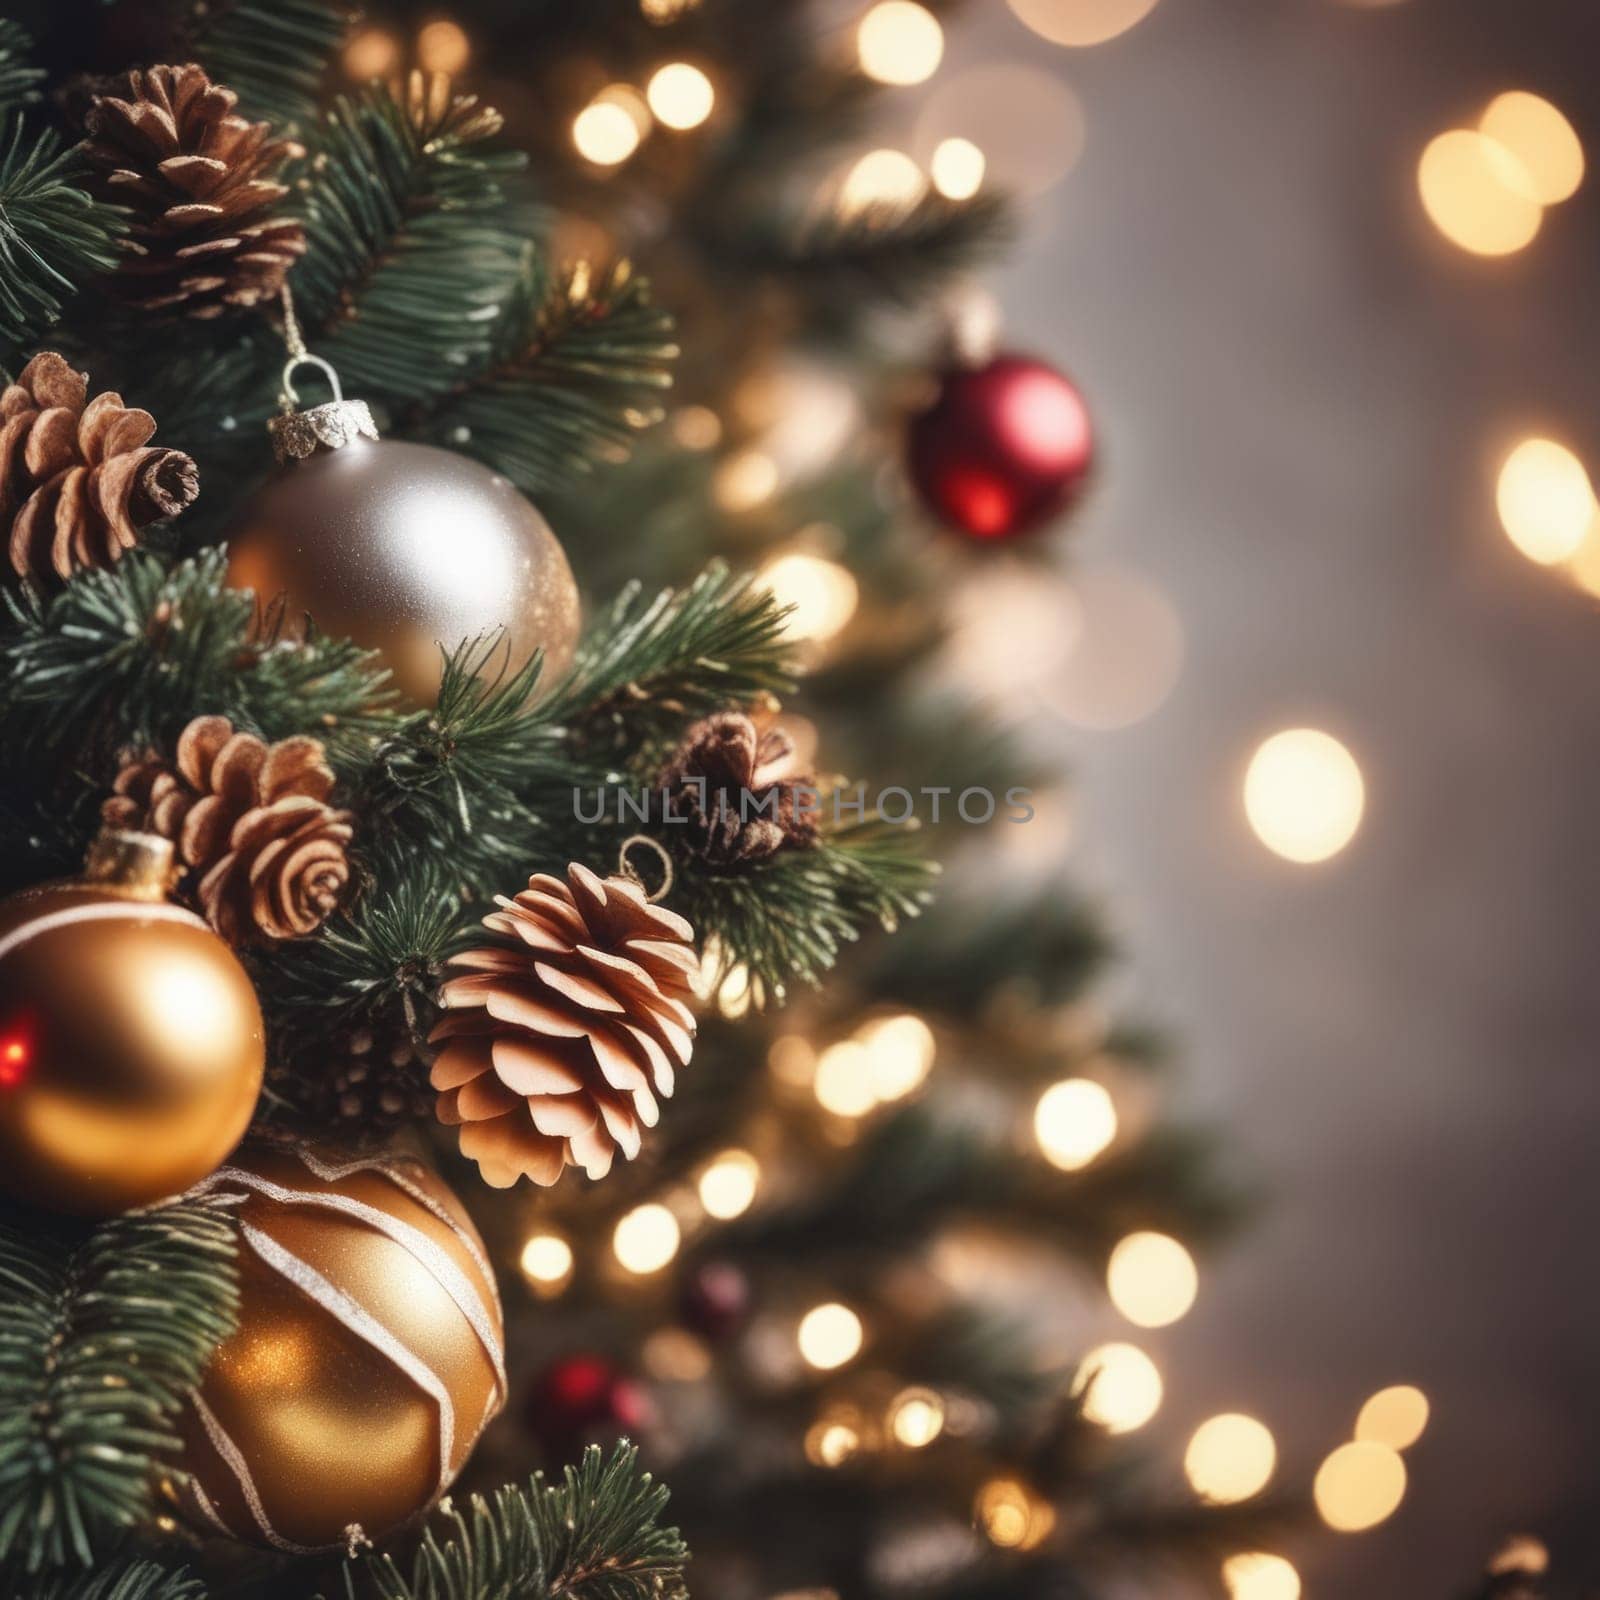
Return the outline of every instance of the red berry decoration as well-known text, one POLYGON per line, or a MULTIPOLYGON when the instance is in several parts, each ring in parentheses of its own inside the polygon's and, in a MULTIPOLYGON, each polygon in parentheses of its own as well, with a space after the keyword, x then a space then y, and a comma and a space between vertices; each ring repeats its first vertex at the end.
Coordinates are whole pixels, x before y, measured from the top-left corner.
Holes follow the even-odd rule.
POLYGON ((1036 530, 1068 506, 1080 493, 1093 462, 1093 431, 1081 392, 1062 374, 1042 362, 1018 355, 1000 355, 979 366, 954 368, 944 373, 935 403, 910 422, 907 466, 919 495, 931 514, 976 541, 1003 541, 1036 530))
POLYGON ((527 1410, 530 1427, 552 1461, 574 1460, 588 1443, 609 1444, 622 1437, 634 1437, 655 1424, 656 1407, 647 1387, 602 1355, 585 1352, 564 1357, 549 1365, 537 1382, 527 1410))

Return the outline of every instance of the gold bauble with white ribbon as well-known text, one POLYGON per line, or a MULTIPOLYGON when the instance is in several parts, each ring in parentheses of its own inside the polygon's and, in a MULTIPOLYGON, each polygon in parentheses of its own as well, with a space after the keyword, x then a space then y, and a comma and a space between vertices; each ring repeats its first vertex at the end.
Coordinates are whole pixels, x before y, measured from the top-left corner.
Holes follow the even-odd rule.
POLYGON ((477 1232, 456 1197, 426 1163, 402 1153, 357 1154, 333 1146, 251 1144, 201 1188, 239 1201, 241 1303, 238 1330, 219 1348, 194 1399, 182 1464, 190 1479, 180 1493, 197 1519, 217 1533, 291 1554, 380 1538, 434 1503, 449 1488, 486 1424, 504 1402, 506 1389, 502 1315, 492 1271, 477 1232))

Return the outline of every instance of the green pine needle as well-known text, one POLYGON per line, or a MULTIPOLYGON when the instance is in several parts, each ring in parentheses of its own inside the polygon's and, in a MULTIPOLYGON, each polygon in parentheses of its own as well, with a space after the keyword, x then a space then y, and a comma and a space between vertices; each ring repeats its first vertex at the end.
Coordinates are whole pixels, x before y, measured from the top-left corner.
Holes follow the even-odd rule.
POLYGON ((20 1586, 6 1591, 12 1600, 206 1600, 205 1589, 199 1580, 179 1571, 170 1571, 144 1559, 127 1558, 93 1572, 68 1576, 58 1575, 19 1580, 20 1586))
POLYGON ((213 1202, 180 1203, 112 1218, 82 1235, 53 1230, 36 1216, 0 1218, 0 1561, 32 1572, 73 1562, 89 1565, 147 1517, 155 1476, 179 1447, 172 1423, 216 1347, 233 1329, 237 1303, 234 1226, 227 1212, 213 1202))
MULTIPOLYGON (((359 1560, 379 1600, 688 1600, 682 1572, 688 1554, 677 1530, 660 1526, 669 1491, 638 1468, 636 1450, 623 1444, 606 1461, 597 1447, 589 1446, 579 1467, 567 1467, 561 1484, 550 1485, 536 1473, 526 1488, 506 1486, 489 1499, 473 1495, 464 1510, 445 1503, 406 1570, 389 1555, 368 1555, 359 1560)), ((351 1600, 358 1594, 352 1571, 345 1570, 346 1591, 351 1600)))
POLYGON ((231 0, 226 4, 197 0, 190 8, 185 34, 190 54, 204 65, 212 78, 239 93, 242 114, 271 122, 279 134, 304 134, 315 117, 320 88, 327 76, 329 63, 348 31, 355 10, 333 0, 231 0))

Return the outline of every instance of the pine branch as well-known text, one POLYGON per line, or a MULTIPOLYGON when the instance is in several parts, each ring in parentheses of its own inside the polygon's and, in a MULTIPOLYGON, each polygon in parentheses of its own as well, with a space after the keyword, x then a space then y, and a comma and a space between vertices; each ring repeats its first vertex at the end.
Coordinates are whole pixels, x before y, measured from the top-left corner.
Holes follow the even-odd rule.
POLYGON ((616 748, 624 739, 636 747, 653 737, 672 736, 684 721, 730 703, 747 703, 763 693, 785 693, 790 684, 782 635, 785 612, 749 579, 734 577, 722 563, 712 563, 686 590, 662 590, 652 602, 641 604, 641 585, 628 584, 606 614, 595 621, 568 677, 555 688, 544 712, 549 721, 572 724, 581 739, 616 748))
POLYGON ((879 305, 906 309, 926 300, 941 284, 992 255, 1004 242, 1010 226, 1004 204, 992 196, 956 203, 931 194, 909 209, 884 204, 846 213, 833 213, 798 230, 786 222, 772 222, 726 242, 731 261, 741 269, 782 278, 805 296, 825 325, 851 321, 879 305))
POLYGON ((33 1571, 74 1561, 88 1565, 146 1516, 155 1474, 179 1446, 171 1425, 217 1344, 231 1332, 236 1312, 233 1224, 225 1210, 203 1203, 180 1203, 114 1218, 81 1235, 54 1231, 35 1216, 0 1218, 0 1559, 33 1571))
POLYGON ((215 82, 222 82, 239 94, 243 115, 271 122, 279 133, 304 135, 315 117, 320 89, 351 22, 352 10, 334 0, 230 0, 220 4, 199 0, 191 5, 184 33, 189 54, 202 63, 215 82))
MULTIPOLYGON (((624 1444, 605 1462, 598 1448, 589 1446, 579 1467, 566 1467, 562 1485, 549 1485, 536 1473, 526 1488, 506 1486, 489 1499, 473 1495, 464 1511, 447 1504, 438 1515, 443 1529, 430 1528, 406 1572, 389 1555, 366 1555, 360 1563, 380 1600, 688 1600, 682 1572, 688 1553, 677 1531, 659 1525, 669 1492, 637 1467, 637 1452, 624 1444)), ((346 1593, 353 1600, 358 1592, 350 1569, 345 1569, 346 1593)))
POLYGON ((408 429, 416 436, 464 449, 500 470, 529 492, 538 492, 590 471, 596 460, 625 458, 634 434, 661 419, 659 395, 671 385, 670 364, 677 354, 671 316, 651 303, 648 284, 624 262, 598 274, 582 263, 551 284, 538 264, 530 263, 496 331, 490 366, 458 384, 438 406, 408 429))
POLYGON ((5 1590, 14 1600, 206 1600, 205 1590, 199 1580, 179 1571, 172 1571, 138 1558, 128 1558, 94 1572, 68 1576, 56 1575, 28 1580, 19 1578, 20 1587, 5 1590))
POLYGON ((32 40, 20 23, 8 18, 0 18, 0 118, 4 118, 23 107, 35 103, 39 97, 39 85, 46 75, 44 70, 31 64, 32 40))
MULTIPOLYGON (((917 914, 928 898, 935 866, 908 852, 903 831, 868 821, 827 832, 814 847, 781 851, 763 861, 747 865, 737 876, 684 875, 670 902, 695 925, 700 942, 714 941, 727 971, 741 964, 755 981, 757 1001, 785 998, 791 980, 814 987, 835 963, 842 948, 874 924, 890 930, 917 914)), ((678 830, 663 826, 659 837, 670 848, 678 830)))
POLYGON ((117 260, 114 241, 122 230, 119 212, 96 202, 71 182, 77 158, 49 132, 30 135, 19 118, 0 137, 0 366, 10 362, 21 347, 33 341, 56 321, 66 300, 88 279, 111 268, 117 260))
POLYGON ((400 405, 445 392, 492 356, 497 320, 517 288, 529 219, 508 202, 502 180, 523 166, 518 153, 484 153, 478 147, 499 129, 499 116, 460 99, 441 109, 427 101, 425 87, 414 85, 401 97, 385 87, 337 100, 320 127, 304 208, 309 250, 291 278, 310 343, 339 370, 347 393, 400 405))

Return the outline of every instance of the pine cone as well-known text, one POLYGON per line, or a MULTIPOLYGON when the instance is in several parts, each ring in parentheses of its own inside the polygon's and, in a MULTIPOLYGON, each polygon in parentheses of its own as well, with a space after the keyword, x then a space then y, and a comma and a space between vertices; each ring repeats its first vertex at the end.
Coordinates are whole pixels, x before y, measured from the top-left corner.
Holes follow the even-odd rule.
POLYGON ((761 734, 750 717, 736 711, 715 714, 693 724, 659 779, 668 815, 683 819, 690 848, 709 864, 723 866, 763 859, 785 846, 805 847, 815 843, 818 829, 814 811, 801 806, 801 790, 815 787, 808 777, 777 778, 776 771, 793 749, 787 736, 775 728, 761 734))
POLYGON ((458 1127, 461 1152, 479 1164, 484 1182, 503 1189, 524 1175, 541 1185, 555 1184, 567 1164, 582 1166, 592 1179, 606 1175, 618 1149, 631 1160, 642 1146, 641 1128, 656 1125, 659 1097, 671 1096, 675 1069, 690 1060, 696 1023, 687 1003, 696 966, 692 928, 682 917, 647 902, 639 886, 622 877, 600 877, 575 862, 565 881, 544 873, 531 878, 527 889, 483 921, 507 941, 458 956, 441 995, 449 1012, 430 1036, 443 1045, 431 1071, 440 1122, 458 1127))
POLYGON ((64 581, 81 569, 110 567, 138 543, 140 527, 183 511, 198 495, 198 475, 192 458, 176 450, 147 445, 157 426, 148 412, 124 407, 120 395, 107 391, 88 401, 88 374, 75 372, 61 355, 46 351, 31 358, 15 382, 0 390, 0 530, 8 530, 11 566, 19 576, 43 580, 50 572, 64 581))
POLYGON ((206 318, 269 301, 279 293, 287 271, 307 246, 300 222, 272 214, 289 190, 273 176, 285 161, 304 153, 293 141, 271 138, 268 123, 252 123, 235 113, 236 94, 210 81, 202 67, 190 64, 132 71, 111 90, 93 95, 85 121, 89 137, 83 151, 96 175, 99 196, 129 209, 133 215, 113 287, 123 298, 143 309, 206 318))
POLYGON ((335 1041, 335 1052, 328 1080, 331 1122, 358 1125, 361 1130, 391 1130, 401 1124, 425 1118, 431 1110, 434 1097, 428 1085, 425 1067, 407 1028, 359 1028, 335 1041))
POLYGON ((172 839, 192 881, 194 898, 217 931, 235 945, 305 937, 316 930, 338 904, 350 876, 346 847, 352 836, 351 815, 326 803, 335 780, 319 741, 302 735, 269 745, 252 734, 236 732, 226 717, 204 716, 194 719, 178 738, 175 766, 153 752, 125 760, 101 813, 107 824, 148 830, 172 839))

